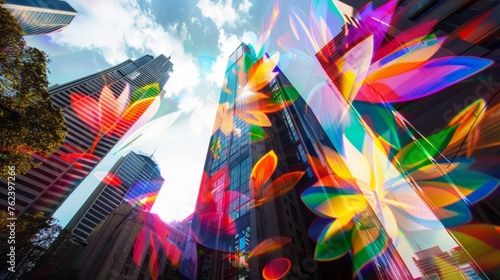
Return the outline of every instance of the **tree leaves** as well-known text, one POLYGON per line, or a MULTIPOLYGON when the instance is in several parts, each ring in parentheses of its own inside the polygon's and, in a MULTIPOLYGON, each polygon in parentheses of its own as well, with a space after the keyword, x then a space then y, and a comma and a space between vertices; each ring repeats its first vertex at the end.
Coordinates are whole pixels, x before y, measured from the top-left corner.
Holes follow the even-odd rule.
POLYGON ((48 157, 62 145, 66 132, 62 110, 54 107, 47 89, 48 84, 46 67, 47 57, 45 53, 35 48, 27 47, 25 41, 22 37, 23 31, 9 11, 0 7, 0 29, 2 33, 0 40, 0 104, 8 109, 0 109, 0 145, 0 178, 7 177, 7 166, 16 166, 16 174, 26 173, 30 169, 39 165, 41 161, 36 161, 32 155, 36 154, 48 157), (16 120, 11 117, 11 111, 20 113, 21 118, 16 120))

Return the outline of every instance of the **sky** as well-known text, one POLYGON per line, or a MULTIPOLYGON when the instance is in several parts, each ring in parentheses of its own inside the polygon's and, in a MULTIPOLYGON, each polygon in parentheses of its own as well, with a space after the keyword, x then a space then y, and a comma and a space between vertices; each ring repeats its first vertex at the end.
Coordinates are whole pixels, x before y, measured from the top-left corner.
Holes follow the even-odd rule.
MULTIPOLYGON (((130 135, 137 131, 142 123, 134 126, 122 140, 79 186, 58 210, 55 215, 63 226, 67 223, 99 183, 99 174, 108 171, 117 160, 131 150, 150 154, 154 152, 154 157, 160 166, 165 182, 152 211, 158 214, 165 221, 182 220, 193 211, 200 181, 228 57, 241 42, 253 42, 260 32, 264 14, 269 8, 269 1, 229 0, 173 0, 167 1, 153 0, 78 1, 71 0, 67 1, 78 13, 69 26, 57 33, 26 37, 28 44, 46 52, 51 60, 48 65, 50 85, 61 84, 108 68, 129 59, 138 58, 146 54, 170 56, 175 69, 164 88, 165 92, 158 115, 170 115, 168 124, 158 122, 142 140, 131 148, 116 153, 130 135)), ((283 11, 292 6, 308 6, 307 1, 289 1, 281 7, 283 11)))
MULTIPOLYGON (((119 0, 115 1, 68 1, 78 13, 70 25, 61 31, 53 34, 26 37, 28 44, 44 51, 49 55, 49 83, 62 84, 113 66, 129 58, 134 59, 146 54, 171 56, 174 67, 174 72, 164 88, 165 92, 158 114, 169 115, 170 124, 159 121, 144 139, 132 148, 114 154, 123 143, 118 143, 110 153, 92 172, 99 174, 108 171, 117 160, 131 150, 153 154, 159 165, 165 182, 153 210, 166 221, 183 219, 192 212, 198 191, 219 95, 228 57, 242 41, 242 35, 248 32, 258 32, 261 21, 259 17, 268 4, 264 1, 251 3, 247 0, 213 2, 208 0, 190 1, 119 0)), ((63 226, 69 221, 97 185, 99 175, 90 174, 57 211, 55 215, 63 226)), ((139 129, 137 124, 122 140, 127 141, 128 136, 139 129)))
MULTIPOLYGON (((263 24, 263 16, 269 8, 269 1, 224 0, 143 0, 85 1, 67 0, 78 13, 71 24, 60 32, 47 35, 26 37, 28 44, 44 51, 49 55, 49 83, 60 84, 103 70, 126 60, 138 58, 146 54, 170 56, 174 66, 174 71, 164 88, 165 92, 164 98, 156 102, 103 160, 53 215, 65 226, 99 183, 99 175, 108 171, 118 159, 132 150, 154 155, 165 181, 152 211, 160 216, 164 221, 181 220, 193 212, 215 117, 217 105, 228 57, 241 42, 254 42, 263 24), (139 131, 145 135, 141 141, 119 152, 119 148, 139 131), (156 118, 146 126, 144 119, 154 114, 156 118)), ((293 73, 295 67, 287 67, 287 57, 283 54, 280 58, 280 67, 299 90, 313 84, 307 75, 293 73)), ((292 5, 305 10, 309 8, 309 1, 282 1, 281 16, 276 25, 278 30, 281 25, 289 25, 287 16, 292 5)), ((279 50, 276 40, 272 40, 269 50, 279 50)), ((419 238, 436 239, 439 235, 435 231, 433 236, 419 238)), ((325 77, 320 76, 313 79, 325 81, 325 77)), ((299 68, 303 72, 308 69, 299 68)))

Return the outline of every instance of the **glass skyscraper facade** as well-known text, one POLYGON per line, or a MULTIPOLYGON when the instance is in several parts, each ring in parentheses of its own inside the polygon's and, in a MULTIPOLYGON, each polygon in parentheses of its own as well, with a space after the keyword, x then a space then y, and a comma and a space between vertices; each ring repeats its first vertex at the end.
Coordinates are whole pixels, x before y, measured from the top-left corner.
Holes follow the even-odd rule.
MULTIPOLYGON (((326 220, 318 220, 305 203, 309 188, 322 190, 321 186, 313 187, 321 178, 318 168, 333 176, 334 172, 327 164, 329 151, 334 151, 333 146, 316 118, 305 102, 268 55, 258 59, 249 46, 242 44, 229 58, 224 82, 197 203, 192 222, 192 231, 198 244, 197 269, 189 278, 204 279, 276 279, 284 276, 305 279, 345 279, 354 276, 363 279, 397 277, 393 279, 408 279, 411 274, 389 241, 388 237, 373 211, 361 211, 352 222, 361 233, 367 228, 376 228, 378 237, 375 241, 366 236, 361 236, 374 260, 362 270, 355 269, 350 261, 352 256, 341 255, 323 262, 317 257, 325 247, 315 248, 319 225, 326 220), (318 162, 323 164, 320 169, 318 162)), ((347 233, 340 238, 340 243, 330 246, 341 246, 351 240, 347 233)), ((347 202, 353 209, 366 202, 360 201, 347 202)), ((345 185, 346 192, 357 192, 356 187, 345 185)))
MULTIPOLYGON (((163 55, 156 57, 146 55, 133 61, 129 60, 111 68, 83 78, 61 85, 56 85, 49 88, 50 96, 56 107, 63 109, 68 132, 63 145, 47 159, 39 155, 34 155, 37 160, 44 161, 39 167, 29 170, 27 174, 16 176, 16 211, 21 215, 28 210, 42 211, 49 216, 54 213, 57 209, 87 175, 106 155, 160 94, 161 90, 169 78, 173 68, 170 58, 163 55)), ((5 180, 0 180, 1 189, 0 196, 3 202, 7 200, 7 184, 5 180)))
POLYGON ((69 25, 77 13, 66 1, 54 0, 7 0, 6 3, 2 6, 11 12, 23 29, 26 35, 37 35, 49 33, 59 30, 69 25))
POLYGON ((92 194, 68 224, 66 228, 74 236, 84 241, 92 231, 104 218, 118 207, 123 202, 127 202, 134 206, 138 205, 144 211, 149 211, 153 204, 159 191, 163 185, 164 179, 161 175, 158 165, 151 156, 131 152, 117 161, 108 174, 113 174, 113 180, 102 180, 92 194))

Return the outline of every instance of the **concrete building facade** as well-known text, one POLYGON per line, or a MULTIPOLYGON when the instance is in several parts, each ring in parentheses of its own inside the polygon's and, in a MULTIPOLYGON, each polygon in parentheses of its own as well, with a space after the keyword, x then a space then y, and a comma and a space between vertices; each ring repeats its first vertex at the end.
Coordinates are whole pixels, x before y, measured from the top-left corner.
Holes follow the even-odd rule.
POLYGON ((113 174, 114 180, 119 182, 101 181, 97 187, 80 209, 70 221, 65 228, 74 236, 84 241, 96 226, 122 203, 127 202, 132 205, 137 205, 144 211, 150 211, 158 193, 164 183, 164 179, 161 175, 158 165, 151 156, 131 152, 119 159, 111 169, 109 174, 113 174))
MULTIPOLYGON (((89 173, 106 155, 145 111, 157 96, 161 95, 161 91, 173 70, 173 65, 168 58, 162 55, 155 58, 149 54, 138 59, 126 61, 109 69, 91 75, 62 85, 56 85, 49 88, 50 96, 55 106, 62 109, 68 131, 63 145, 47 159, 39 155, 33 155, 37 160, 44 161, 39 167, 29 170, 27 174, 16 176, 16 210, 20 216, 27 211, 42 211, 49 216, 55 211, 89 173), (108 112, 105 108, 113 108, 119 104, 123 112, 121 116, 114 116, 111 109, 108 112), (123 96, 127 97, 128 104, 123 102, 123 96), (122 93, 122 101, 117 100, 122 93)), ((6 201, 7 182, 3 178, 0 182, 0 200, 6 201)))
POLYGON ((77 13, 66 1, 54 0, 47 0, 43 1, 39 0, 7 0, 5 5, 4 3, 2 7, 10 11, 24 30, 25 35, 39 35, 59 31, 70 24, 77 13))

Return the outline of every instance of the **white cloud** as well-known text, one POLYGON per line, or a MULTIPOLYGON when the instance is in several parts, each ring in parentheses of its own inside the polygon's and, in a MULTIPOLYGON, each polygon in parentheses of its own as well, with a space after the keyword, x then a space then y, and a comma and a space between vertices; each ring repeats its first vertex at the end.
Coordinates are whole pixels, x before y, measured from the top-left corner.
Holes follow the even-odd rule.
POLYGON ((239 11, 244 13, 248 13, 253 4, 248 0, 243 0, 238 7, 238 9, 239 11))
POLYGON ((178 107, 181 112, 186 112, 184 113, 190 112, 197 108, 202 106, 202 102, 197 97, 193 96, 189 95, 191 96, 186 96, 180 99, 179 102, 178 107))
POLYGON ((201 26, 201 24, 200 20, 196 17, 192 17, 191 16, 190 21, 192 24, 197 24, 195 25, 201 26))
POLYGON ((105 60, 112 64, 117 64, 127 59, 133 54, 150 54, 156 56, 162 54, 168 56, 171 52, 174 65, 174 71, 166 87, 167 92, 178 94, 184 92, 192 92, 199 82, 196 60, 192 55, 186 53, 183 46, 183 40, 191 40, 185 24, 174 24, 166 29, 157 23, 155 18, 151 11, 142 9, 135 0, 100 1, 96 0, 82 1, 70 0, 69 2, 79 13, 70 25, 64 30, 51 36, 54 42, 60 44, 82 49, 93 49, 101 52, 105 60))
POLYGON ((235 51, 237 47, 241 44, 242 40, 241 38, 233 34, 226 34, 225 29, 219 29, 219 35, 218 42, 219 54, 216 59, 215 63, 211 66, 211 72, 206 74, 206 80, 215 84, 220 89, 223 82, 229 56, 235 51))
POLYGON ((202 16, 206 18, 210 18, 215 24, 218 29, 227 26, 234 27, 238 21, 242 23, 246 22, 245 16, 249 16, 248 15, 249 10, 252 5, 249 0, 245 0, 239 5, 237 11, 233 4, 232 0, 218 0, 217 2, 213 2, 210 0, 199 0, 196 6, 201 10, 202 16))

